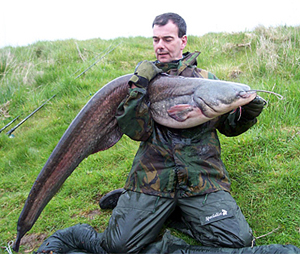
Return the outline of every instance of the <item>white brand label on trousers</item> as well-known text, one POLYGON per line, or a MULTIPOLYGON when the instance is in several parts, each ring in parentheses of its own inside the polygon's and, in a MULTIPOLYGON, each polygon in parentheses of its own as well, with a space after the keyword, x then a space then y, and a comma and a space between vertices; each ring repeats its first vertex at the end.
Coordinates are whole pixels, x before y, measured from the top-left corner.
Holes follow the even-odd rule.
POLYGON ((227 211, 224 209, 223 208, 221 212, 218 212, 210 216, 208 216, 207 215, 206 220, 208 223, 211 219, 221 216, 226 216, 227 215, 227 211))

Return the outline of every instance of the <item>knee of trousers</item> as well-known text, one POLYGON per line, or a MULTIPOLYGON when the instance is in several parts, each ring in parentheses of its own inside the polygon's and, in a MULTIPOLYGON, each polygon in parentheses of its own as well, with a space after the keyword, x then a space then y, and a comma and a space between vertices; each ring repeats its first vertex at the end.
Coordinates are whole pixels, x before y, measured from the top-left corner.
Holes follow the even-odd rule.
POLYGON ((143 246, 139 246, 139 244, 137 243, 133 243, 128 239, 122 235, 123 236, 117 237, 116 236, 107 238, 105 236, 101 244, 102 248, 103 248, 109 253, 138 253, 143 246))

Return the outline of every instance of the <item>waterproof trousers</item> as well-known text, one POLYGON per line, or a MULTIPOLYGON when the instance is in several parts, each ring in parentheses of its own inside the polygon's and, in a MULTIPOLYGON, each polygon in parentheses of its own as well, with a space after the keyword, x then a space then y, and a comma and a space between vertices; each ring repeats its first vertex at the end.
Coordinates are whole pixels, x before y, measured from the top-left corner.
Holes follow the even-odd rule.
POLYGON ((242 248, 240 247, 250 246, 253 238, 252 232, 241 211, 232 197, 228 192, 222 191, 211 193, 207 195, 184 198, 180 198, 176 197, 172 199, 158 197, 130 191, 126 191, 120 197, 117 205, 113 212, 107 228, 103 234, 103 239, 101 246, 109 252, 118 253, 138 253, 142 248, 155 241, 165 223, 176 208, 183 224, 193 237, 205 246, 242 248))
MULTIPOLYGON (((146 254, 212 254, 300 254, 300 249, 292 245, 282 245, 276 244, 259 246, 239 248, 210 247, 190 245, 181 239, 171 235, 168 229, 160 240, 150 244, 139 253, 146 254)), ((98 254, 107 254, 102 248, 99 243, 102 239, 102 234, 97 232, 90 226, 86 224, 78 224, 76 225, 62 230, 58 230, 43 243, 35 254, 49 253, 54 254, 98 254)))
POLYGON ((107 228, 103 233, 97 233, 91 226, 84 224, 80 224, 56 232, 46 240, 38 250, 38 253, 46 253, 52 251, 55 253, 92 253, 279 253, 283 250, 287 253, 300 253, 300 251, 297 247, 290 245, 285 246, 281 245, 274 245, 249 247, 252 240, 252 233, 250 228, 239 208, 229 193, 223 191, 214 193, 201 197, 197 197, 166 199, 128 191, 126 191, 120 197, 117 207, 113 210, 112 215, 107 228), (189 245, 182 240, 171 235, 168 231, 160 241, 156 239, 166 221, 175 209, 177 208, 187 232, 205 246, 199 246, 189 245))

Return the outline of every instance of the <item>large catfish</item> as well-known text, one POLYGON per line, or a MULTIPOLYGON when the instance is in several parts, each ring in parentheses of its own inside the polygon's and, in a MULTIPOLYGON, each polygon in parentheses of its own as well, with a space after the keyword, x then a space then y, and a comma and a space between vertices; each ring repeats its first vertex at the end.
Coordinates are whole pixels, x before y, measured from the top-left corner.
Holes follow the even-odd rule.
MULTIPOLYGON (((122 134, 116 121, 115 114, 118 106, 128 93, 128 81, 131 76, 131 74, 120 77, 112 81, 99 90, 82 109, 70 125, 55 148, 42 169, 33 185, 19 218, 17 228, 18 234, 12 250, 18 251, 21 239, 32 227, 46 205, 57 192, 65 181, 84 158, 99 151, 108 149, 120 140, 122 134)), ((163 125, 174 128, 187 128, 199 125, 216 117, 232 110, 249 102, 255 98, 256 94, 246 85, 229 82, 196 78, 187 78, 164 75, 159 75, 149 84, 148 91, 150 103, 150 109, 153 119, 157 122, 163 125)))

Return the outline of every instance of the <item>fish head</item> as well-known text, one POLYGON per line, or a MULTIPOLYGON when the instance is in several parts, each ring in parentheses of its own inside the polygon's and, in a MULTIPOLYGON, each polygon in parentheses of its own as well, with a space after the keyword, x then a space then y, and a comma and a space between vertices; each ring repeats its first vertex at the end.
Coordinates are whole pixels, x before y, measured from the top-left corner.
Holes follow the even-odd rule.
POLYGON ((256 97, 256 92, 250 89, 248 85, 231 82, 223 81, 216 80, 216 82, 212 82, 210 81, 209 85, 199 86, 196 90, 193 97, 194 102, 204 115, 210 118, 213 118, 222 115, 231 111, 239 107, 247 104, 251 101, 256 97))

